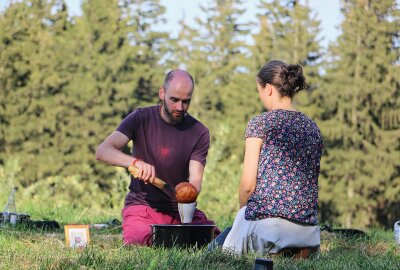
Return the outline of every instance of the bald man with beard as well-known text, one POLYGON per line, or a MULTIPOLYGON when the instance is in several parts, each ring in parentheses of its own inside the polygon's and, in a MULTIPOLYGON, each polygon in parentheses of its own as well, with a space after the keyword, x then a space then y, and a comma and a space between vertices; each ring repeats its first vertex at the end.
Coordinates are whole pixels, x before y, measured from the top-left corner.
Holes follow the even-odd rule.
MULTIPOLYGON (((123 222, 123 240, 125 245, 151 245, 151 224, 181 224, 174 192, 166 189, 162 190, 147 183, 153 183, 156 176, 173 187, 182 182, 190 182, 200 193, 202 181, 210 140, 209 130, 201 123, 190 115, 188 111, 194 89, 194 82, 192 76, 186 71, 178 69, 169 72, 159 90, 160 104, 154 106, 139 108, 130 113, 120 124, 115 131, 106 138, 99 146, 96 152, 96 159, 107 164, 127 168, 133 164, 138 170, 138 177, 131 176, 131 181, 122 212, 123 222), (133 144, 132 155, 125 154, 121 150, 132 140, 133 144)), ((215 224, 207 218, 204 213, 196 209, 193 218, 192 224, 215 224)))

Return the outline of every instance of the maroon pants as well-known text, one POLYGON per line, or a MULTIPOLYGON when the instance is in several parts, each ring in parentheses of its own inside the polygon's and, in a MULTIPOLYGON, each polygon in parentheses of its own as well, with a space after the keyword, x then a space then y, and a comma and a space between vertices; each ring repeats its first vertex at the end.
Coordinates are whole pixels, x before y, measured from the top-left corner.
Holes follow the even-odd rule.
MULTIPOLYGON (((179 213, 173 214, 168 214, 155 211, 153 208, 145 205, 126 206, 122 211, 122 216, 123 220, 122 224, 123 234, 123 243, 126 245, 151 245, 151 224, 181 224, 179 213)), ((207 219, 206 215, 200 210, 196 209, 193 216, 192 224, 214 225, 215 223, 207 219)), ((217 227, 216 234, 217 235, 221 232, 217 227)))

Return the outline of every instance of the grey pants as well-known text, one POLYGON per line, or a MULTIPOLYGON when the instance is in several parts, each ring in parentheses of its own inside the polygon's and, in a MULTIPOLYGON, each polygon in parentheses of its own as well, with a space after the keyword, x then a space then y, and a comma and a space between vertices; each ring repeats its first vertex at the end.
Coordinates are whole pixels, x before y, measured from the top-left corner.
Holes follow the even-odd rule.
POLYGON ((245 211, 246 207, 242 207, 239 211, 236 216, 231 230, 229 231, 223 244, 223 249, 238 254, 243 254, 249 252, 258 252, 266 254, 271 253, 276 253, 283 248, 296 247, 316 247, 320 245, 320 230, 318 225, 306 225, 294 222, 281 218, 270 218, 254 221, 245 220, 245 211))

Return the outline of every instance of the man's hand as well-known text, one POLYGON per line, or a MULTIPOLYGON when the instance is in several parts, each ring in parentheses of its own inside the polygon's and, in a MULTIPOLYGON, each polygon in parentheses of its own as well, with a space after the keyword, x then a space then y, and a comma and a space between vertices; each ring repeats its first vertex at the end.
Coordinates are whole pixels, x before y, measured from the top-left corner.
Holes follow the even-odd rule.
POLYGON ((155 167, 141 160, 137 160, 134 165, 137 169, 137 173, 133 174, 131 171, 131 174, 135 177, 144 181, 146 185, 148 183, 153 183, 155 179, 155 167))

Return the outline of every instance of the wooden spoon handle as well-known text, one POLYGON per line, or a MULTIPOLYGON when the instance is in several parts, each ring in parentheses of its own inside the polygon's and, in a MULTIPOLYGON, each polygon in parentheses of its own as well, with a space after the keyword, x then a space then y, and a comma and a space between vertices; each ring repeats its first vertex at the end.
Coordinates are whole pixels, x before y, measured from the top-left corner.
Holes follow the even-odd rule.
MULTIPOLYGON (((155 178, 154 182, 150 184, 152 184, 157 187, 161 189, 164 189, 166 182, 158 178, 155 178)), ((128 167, 128 171, 135 177, 138 178, 138 174, 139 172, 138 168, 132 165, 128 167)))

